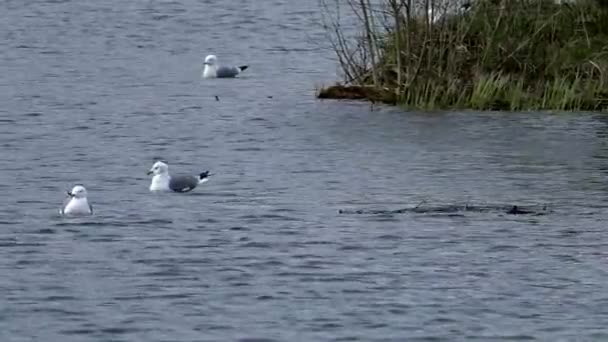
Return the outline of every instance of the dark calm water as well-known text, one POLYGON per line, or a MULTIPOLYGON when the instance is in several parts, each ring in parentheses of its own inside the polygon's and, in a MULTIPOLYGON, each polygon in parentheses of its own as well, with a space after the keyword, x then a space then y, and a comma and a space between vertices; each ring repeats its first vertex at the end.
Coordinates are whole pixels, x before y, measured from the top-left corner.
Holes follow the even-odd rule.
POLYGON ((0 9, 0 341, 275 341, 530 340, 561 341, 608 340, 608 116, 584 114, 420 113, 314 99, 314 87, 338 79, 332 52, 324 47, 317 2, 296 0, 257 1, 133 0, 96 1, 3 0, 0 9), (498 212, 462 214, 338 215, 338 209, 399 209, 425 201, 430 204, 548 204, 554 212, 545 216, 510 216, 498 212), (168 159, 173 173, 215 172, 212 180, 189 194, 149 194, 146 173, 156 158, 168 159), (57 216, 66 189, 83 182, 97 211, 92 218, 67 219, 57 216), (200 80, 202 58, 212 52, 225 62, 251 66, 238 80, 200 80))

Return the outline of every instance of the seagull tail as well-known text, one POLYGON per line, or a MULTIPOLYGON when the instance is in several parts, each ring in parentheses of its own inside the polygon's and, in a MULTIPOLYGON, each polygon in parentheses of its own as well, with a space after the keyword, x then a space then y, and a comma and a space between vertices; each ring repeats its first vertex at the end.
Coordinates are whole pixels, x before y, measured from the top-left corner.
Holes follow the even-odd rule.
POLYGON ((208 177, 211 175, 208 170, 204 172, 200 173, 199 178, 199 184, 208 181, 208 177))
POLYGON ((241 72, 247 69, 248 67, 248 65, 241 65, 243 66, 239 66, 238 68, 240 72, 241 72))

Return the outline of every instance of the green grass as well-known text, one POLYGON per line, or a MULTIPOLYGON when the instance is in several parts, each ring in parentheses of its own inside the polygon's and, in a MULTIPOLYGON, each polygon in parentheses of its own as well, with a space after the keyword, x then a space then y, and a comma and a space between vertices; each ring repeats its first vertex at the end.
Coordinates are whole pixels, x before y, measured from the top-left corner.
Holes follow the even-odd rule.
MULTIPOLYGON (((384 33, 373 32, 378 38, 377 64, 371 67, 363 62, 352 64, 359 70, 365 70, 367 75, 374 71, 381 76, 376 86, 396 93, 397 103, 410 108, 429 109, 468 108, 482 110, 588 110, 599 111, 608 109, 608 9, 597 0, 585 0, 566 5, 559 5, 550 0, 502 0, 506 7, 500 7, 490 0, 477 0, 469 11, 450 15, 430 26, 419 17, 401 18, 402 31, 398 34, 390 30, 384 33), (397 65, 401 65, 401 70, 395 71, 397 65), (402 47, 398 52, 394 46, 402 47)), ((366 77, 355 82, 360 85, 373 86, 371 77, 366 77)))

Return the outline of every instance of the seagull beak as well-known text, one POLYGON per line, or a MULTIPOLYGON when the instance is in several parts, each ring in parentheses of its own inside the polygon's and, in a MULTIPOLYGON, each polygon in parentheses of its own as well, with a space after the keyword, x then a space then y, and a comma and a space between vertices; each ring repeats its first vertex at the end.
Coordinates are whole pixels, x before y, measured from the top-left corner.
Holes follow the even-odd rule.
POLYGON ((74 197, 74 193, 73 195, 70 191, 66 191, 67 195, 71 197, 74 197))
POLYGON ((154 171, 150 170, 145 174, 149 175, 153 173, 153 172, 154 171))
POLYGON ((210 63, 206 62, 202 63, 205 65, 210 65, 210 63))

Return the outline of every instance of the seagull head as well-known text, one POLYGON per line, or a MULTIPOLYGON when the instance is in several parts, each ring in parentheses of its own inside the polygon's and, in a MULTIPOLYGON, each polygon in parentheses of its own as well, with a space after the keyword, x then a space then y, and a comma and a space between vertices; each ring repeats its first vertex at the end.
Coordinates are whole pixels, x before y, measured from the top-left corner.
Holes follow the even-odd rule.
POLYGON ((204 65, 212 66, 216 65, 217 61, 217 57, 214 55, 207 55, 204 61, 204 65))
POLYGON ((152 174, 157 175, 164 175, 168 174, 168 165, 162 161, 158 161, 153 164, 153 165, 151 169, 147 172, 148 175, 152 174))
POLYGON ((87 195, 87 191, 84 186, 77 185, 72 188, 72 190, 67 192, 68 196, 76 198, 85 198, 87 195))

